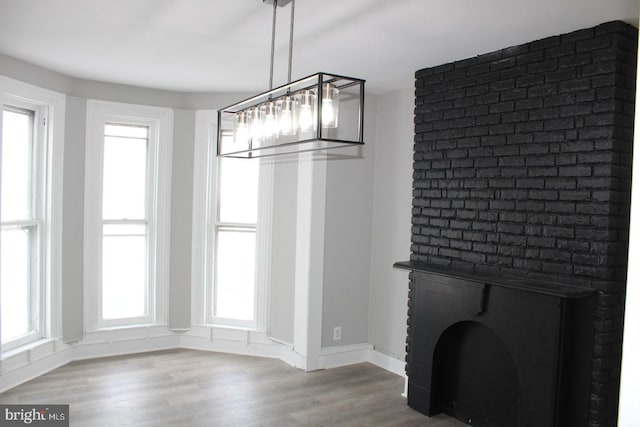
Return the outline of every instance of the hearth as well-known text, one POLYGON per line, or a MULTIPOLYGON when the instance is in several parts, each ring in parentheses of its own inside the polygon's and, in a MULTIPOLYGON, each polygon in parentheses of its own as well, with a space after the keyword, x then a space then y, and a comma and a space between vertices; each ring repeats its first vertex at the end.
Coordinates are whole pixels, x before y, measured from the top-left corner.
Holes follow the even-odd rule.
POLYGON ((588 425, 595 297, 595 291, 568 285, 510 277, 498 277, 440 268, 417 262, 400 262, 394 266, 412 271, 412 283, 410 292, 407 348, 408 398, 409 406, 429 416, 444 412, 475 427, 553 427, 582 427, 588 425))

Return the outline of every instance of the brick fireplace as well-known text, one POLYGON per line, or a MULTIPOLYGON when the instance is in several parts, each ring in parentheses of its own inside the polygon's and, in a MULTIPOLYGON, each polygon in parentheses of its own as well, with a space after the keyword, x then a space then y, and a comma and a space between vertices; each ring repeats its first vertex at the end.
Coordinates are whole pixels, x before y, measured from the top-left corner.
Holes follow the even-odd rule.
MULTIPOLYGON (((457 271, 549 281, 596 291, 592 325, 593 332, 587 420, 589 426, 616 426, 627 257, 636 67, 637 29, 620 22, 610 23, 509 48, 416 72, 414 169, 411 262, 457 271)), ((411 369, 412 345, 408 345, 408 373, 411 369)), ((415 272, 409 286, 415 287, 415 272)))

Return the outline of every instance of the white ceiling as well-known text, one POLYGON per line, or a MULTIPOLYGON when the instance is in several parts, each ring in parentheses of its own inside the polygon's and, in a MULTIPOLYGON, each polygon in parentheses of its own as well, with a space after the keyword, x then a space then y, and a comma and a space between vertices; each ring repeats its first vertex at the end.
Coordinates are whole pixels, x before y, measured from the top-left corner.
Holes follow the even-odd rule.
MULTIPOLYGON (((0 0, 0 52, 73 77, 179 91, 200 92, 262 91, 268 88, 269 59, 272 8, 258 0, 0 0)), ((411 86, 417 70, 613 20, 622 20, 637 26, 640 0, 296 0, 293 64, 293 79, 322 71, 366 79, 368 91, 379 93, 411 86)), ((274 87, 286 82, 290 7, 278 8, 274 87)))

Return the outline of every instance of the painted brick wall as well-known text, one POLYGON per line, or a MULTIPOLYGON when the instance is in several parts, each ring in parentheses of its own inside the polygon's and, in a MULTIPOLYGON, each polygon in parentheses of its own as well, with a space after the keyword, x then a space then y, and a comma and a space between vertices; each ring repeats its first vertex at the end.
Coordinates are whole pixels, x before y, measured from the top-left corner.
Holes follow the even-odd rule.
POLYGON ((599 291, 592 381, 591 426, 616 426, 627 255, 636 67, 637 29, 618 21, 553 37, 416 72, 415 138, 411 260, 470 270, 526 276, 595 288, 599 291))

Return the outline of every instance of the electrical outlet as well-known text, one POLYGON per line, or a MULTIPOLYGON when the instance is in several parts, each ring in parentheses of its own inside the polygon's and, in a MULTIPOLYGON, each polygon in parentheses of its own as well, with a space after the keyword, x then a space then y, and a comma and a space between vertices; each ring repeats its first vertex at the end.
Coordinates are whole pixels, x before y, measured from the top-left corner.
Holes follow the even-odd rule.
POLYGON ((336 326, 333 330, 333 340, 338 341, 336 340, 341 340, 341 328, 340 326, 336 326))

